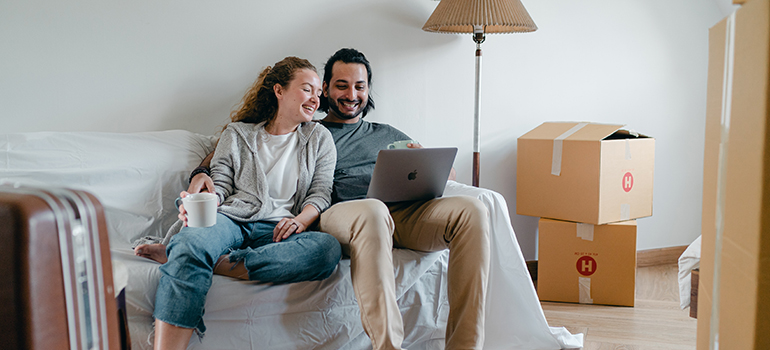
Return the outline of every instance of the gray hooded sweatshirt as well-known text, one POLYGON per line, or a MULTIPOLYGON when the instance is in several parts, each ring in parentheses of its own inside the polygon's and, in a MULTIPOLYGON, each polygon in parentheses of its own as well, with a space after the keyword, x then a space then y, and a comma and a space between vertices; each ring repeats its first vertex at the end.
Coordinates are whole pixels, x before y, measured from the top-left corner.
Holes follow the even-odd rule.
MULTIPOLYGON (((259 124, 235 122, 229 124, 222 134, 216 148, 211 164, 212 179, 221 205, 217 211, 237 221, 253 222, 260 220, 270 214, 267 206, 268 191, 265 172, 260 167, 256 158, 259 145, 258 138, 264 131, 264 123, 259 124)), ((336 149, 331 133, 322 124, 315 122, 301 123, 297 130, 299 142, 297 150, 299 158, 299 167, 300 171, 293 205, 291 211, 296 217, 306 205, 313 205, 320 213, 330 206, 334 171, 336 164, 336 149)), ((164 238, 152 237, 143 237, 133 243, 133 247, 143 244, 160 243, 168 245, 172 237, 181 230, 183 223, 180 219, 169 228, 164 238)))
MULTIPOLYGON (((234 220, 244 222, 252 222, 260 220, 271 214, 268 205, 268 186, 264 169, 261 169, 257 158, 257 150, 262 144, 258 138, 268 137, 263 123, 258 124, 235 122, 229 124, 221 136, 211 162, 211 173, 217 195, 221 204, 218 211, 234 220)), ((321 213, 331 205, 331 195, 336 158, 336 149, 330 132, 321 124, 314 122, 301 123, 297 130, 299 142, 297 149, 299 160, 299 176, 293 205, 290 211, 294 215, 298 215, 306 205, 312 205, 321 213)))

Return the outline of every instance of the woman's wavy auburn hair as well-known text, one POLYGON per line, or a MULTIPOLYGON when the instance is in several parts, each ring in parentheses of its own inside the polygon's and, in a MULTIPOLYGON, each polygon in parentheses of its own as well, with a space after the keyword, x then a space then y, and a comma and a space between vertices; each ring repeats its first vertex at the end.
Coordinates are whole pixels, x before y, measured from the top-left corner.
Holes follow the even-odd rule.
POLYGON ((285 89, 294 78, 296 72, 301 69, 309 69, 317 73, 316 69, 308 60, 290 56, 274 64, 273 68, 269 66, 262 70, 254 84, 249 88, 238 107, 230 113, 231 122, 261 123, 266 120, 267 124, 272 122, 277 115, 278 107, 278 102, 273 88, 277 83, 285 89))

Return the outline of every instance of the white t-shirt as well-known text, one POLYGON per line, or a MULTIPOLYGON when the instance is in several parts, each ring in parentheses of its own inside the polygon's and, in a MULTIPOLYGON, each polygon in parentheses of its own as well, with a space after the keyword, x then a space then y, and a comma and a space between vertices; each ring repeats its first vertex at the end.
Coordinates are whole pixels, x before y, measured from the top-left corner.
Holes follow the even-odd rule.
POLYGON ((290 211, 293 205, 293 197, 296 192, 299 175, 299 162, 297 152, 298 137, 296 131, 283 135, 271 135, 262 129, 260 136, 262 141, 257 153, 259 165, 265 171, 269 196, 268 203, 272 209, 265 219, 267 221, 279 221, 282 217, 295 217, 290 211))

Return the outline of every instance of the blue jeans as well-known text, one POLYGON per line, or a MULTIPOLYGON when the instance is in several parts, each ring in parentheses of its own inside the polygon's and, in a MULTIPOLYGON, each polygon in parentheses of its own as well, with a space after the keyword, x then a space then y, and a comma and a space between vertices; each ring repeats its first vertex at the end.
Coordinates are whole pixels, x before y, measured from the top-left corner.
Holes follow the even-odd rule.
POLYGON ((250 278, 261 282, 284 283, 326 279, 334 271, 341 256, 340 243, 331 235, 321 232, 308 231, 293 235, 281 242, 272 242, 273 230, 276 224, 271 222, 238 222, 218 213, 215 226, 204 228, 185 227, 171 239, 166 249, 168 261, 160 267, 161 275, 156 295, 154 318, 172 325, 185 328, 195 328, 201 336, 206 330, 202 320, 206 296, 211 285, 214 265, 220 256, 231 251, 233 255, 242 256, 250 278))

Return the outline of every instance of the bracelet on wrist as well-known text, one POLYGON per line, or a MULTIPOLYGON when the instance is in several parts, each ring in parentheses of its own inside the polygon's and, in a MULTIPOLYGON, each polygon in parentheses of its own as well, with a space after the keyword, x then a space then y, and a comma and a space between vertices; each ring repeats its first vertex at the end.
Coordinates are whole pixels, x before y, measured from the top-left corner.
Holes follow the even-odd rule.
POLYGON ((190 182, 191 183, 193 178, 197 175, 201 173, 203 173, 210 177, 210 172, 208 168, 204 166, 198 166, 192 171, 188 182, 190 182))

